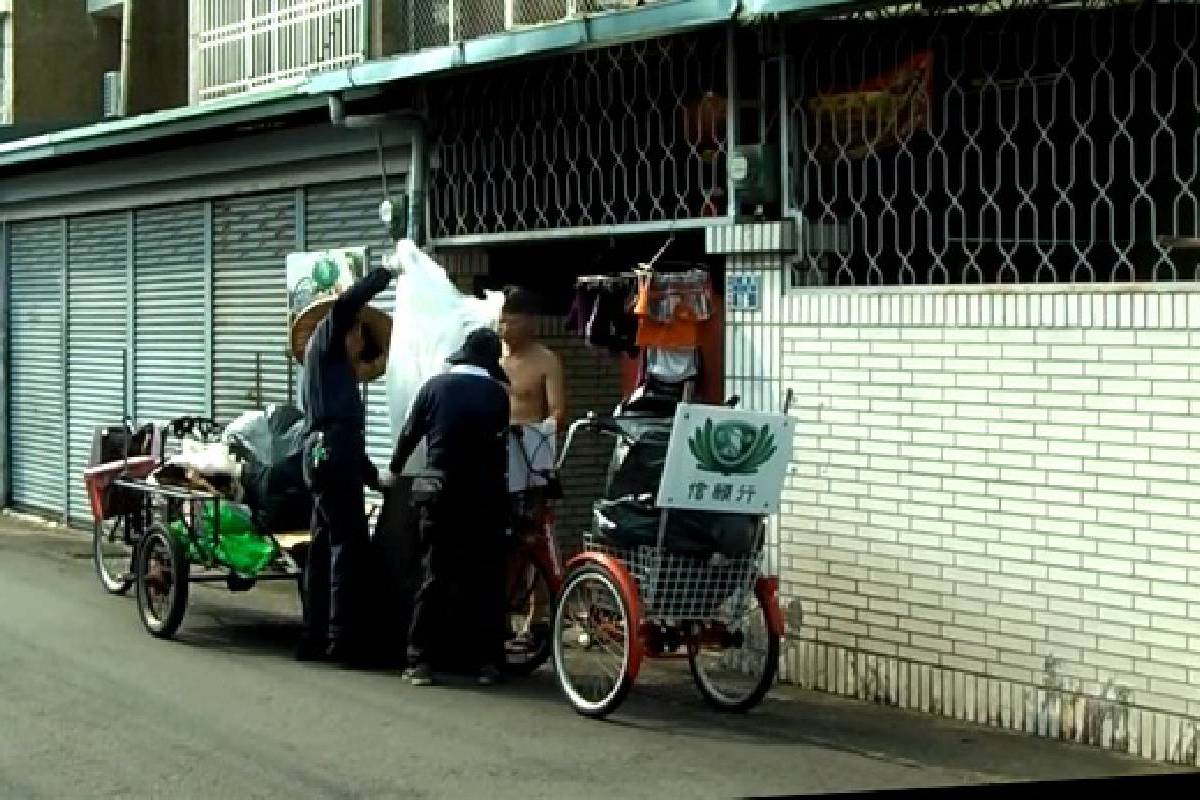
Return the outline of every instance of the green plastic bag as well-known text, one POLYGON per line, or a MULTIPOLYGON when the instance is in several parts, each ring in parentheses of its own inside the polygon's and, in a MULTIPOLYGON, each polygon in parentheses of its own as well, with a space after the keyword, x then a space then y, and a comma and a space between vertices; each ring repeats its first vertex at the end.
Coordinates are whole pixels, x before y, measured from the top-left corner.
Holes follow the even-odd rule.
POLYGON ((255 528, 249 510, 234 503, 222 502, 220 506, 220 537, 218 542, 214 542, 212 521, 213 503, 203 503, 198 533, 198 543, 190 541, 182 524, 178 521, 171 526, 171 533, 188 547, 190 560, 202 562, 214 561, 231 569, 240 576, 251 578, 257 577, 276 555, 276 546, 270 538, 259 533, 255 528))

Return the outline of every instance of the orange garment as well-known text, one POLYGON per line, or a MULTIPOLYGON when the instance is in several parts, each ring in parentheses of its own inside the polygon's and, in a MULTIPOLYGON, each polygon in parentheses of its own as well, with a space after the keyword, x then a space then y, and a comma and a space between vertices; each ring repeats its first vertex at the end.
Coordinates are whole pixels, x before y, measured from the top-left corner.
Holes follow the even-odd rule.
POLYGON ((639 319, 637 341, 639 347, 685 348, 698 346, 700 339, 700 325, 711 317, 711 298, 707 278, 701 273, 682 276, 650 276, 639 277, 638 295, 633 312, 639 319))
POLYGON ((694 321, 678 320, 668 323, 659 323, 642 317, 639 321, 637 340, 638 347, 653 347, 676 348, 695 347, 699 345, 700 338, 699 323, 694 321))

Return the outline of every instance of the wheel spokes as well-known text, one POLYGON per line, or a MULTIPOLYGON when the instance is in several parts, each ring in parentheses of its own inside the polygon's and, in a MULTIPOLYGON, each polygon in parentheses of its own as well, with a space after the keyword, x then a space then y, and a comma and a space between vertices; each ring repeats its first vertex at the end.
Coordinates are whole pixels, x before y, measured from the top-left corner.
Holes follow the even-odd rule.
POLYGON ((761 608, 756 602, 749 602, 742 616, 725 632, 736 643, 726 646, 697 643, 691 646, 691 655, 698 679, 714 697, 731 704, 743 701, 754 693, 767 669, 770 656, 770 635, 766 628, 761 608))
POLYGON ((562 600, 560 615, 562 629, 557 632, 561 675, 570 685, 565 687, 587 705, 598 706, 608 700, 619 687, 627 667, 628 655, 627 621, 619 598, 614 597, 612 588, 596 576, 586 576, 571 584, 562 600))

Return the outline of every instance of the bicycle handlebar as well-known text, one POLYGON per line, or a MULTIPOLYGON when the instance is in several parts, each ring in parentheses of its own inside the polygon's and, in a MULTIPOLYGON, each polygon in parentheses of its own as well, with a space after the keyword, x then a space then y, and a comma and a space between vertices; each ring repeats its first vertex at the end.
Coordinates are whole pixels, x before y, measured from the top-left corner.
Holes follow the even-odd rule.
MULTIPOLYGON (((578 431, 586 429, 619 438, 627 442, 631 441, 630 434, 622 427, 618 421, 621 417, 611 416, 600 416, 593 412, 589 412, 587 416, 576 420, 569 426, 562 450, 555 466, 555 470, 561 471, 574 439, 578 431)), ((741 398, 737 395, 733 395, 725 401, 724 406, 728 408, 734 408, 740 404, 741 398)), ((628 417, 632 419, 643 419, 638 417, 628 417)))
POLYGON ((623 439, 628 441, 629 437, 613 416, 600 416, 590 411, 587 416, 573 422, 569 427, 561 453, 554 469, 561 471, 576 435, 581 430, 589 430, 623 439))

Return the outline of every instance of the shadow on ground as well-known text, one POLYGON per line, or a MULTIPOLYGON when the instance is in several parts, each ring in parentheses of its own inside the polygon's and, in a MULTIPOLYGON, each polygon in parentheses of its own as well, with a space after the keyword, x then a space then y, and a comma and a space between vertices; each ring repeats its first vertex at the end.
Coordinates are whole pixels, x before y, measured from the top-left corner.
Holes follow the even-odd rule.
MULTIPOLYGON (((694 688, 685 663, 647 663, 630 698, 610 719, 590 723, 632 729, 673 737, 776 748, 803 746, 844 753, 909 768, 935 767, 980 775, 980 780, 1021 777, 1046 780, 1164 772, 1164 766, 1093 748, 1064 743, 779 686, 759 709, 744 715, 722 714, 708 709, 694 688)), ((182 645, 217 649, 263 659, 290 660, 301 631, 295 614, 213 606, 200 598, 178 638, 182 645)), ((526 679, 515 679, 496 689, 480 689, 468 676, 444 675, 435 688, 415 689, 402 682, 398 669, 369 670, 379 675, 395 677, 397 691, 476 692, 501 693, 535 714, 573 714, 560 692, 549 666, 526 679)), ((313 665, 314 669, 338 669, 328 665, 313 665)))

